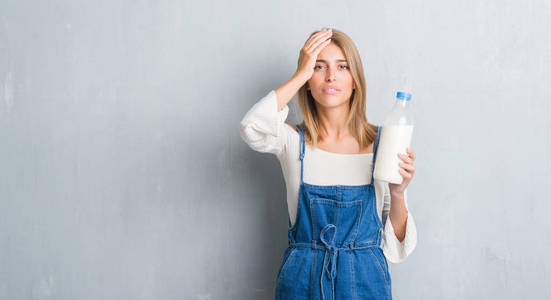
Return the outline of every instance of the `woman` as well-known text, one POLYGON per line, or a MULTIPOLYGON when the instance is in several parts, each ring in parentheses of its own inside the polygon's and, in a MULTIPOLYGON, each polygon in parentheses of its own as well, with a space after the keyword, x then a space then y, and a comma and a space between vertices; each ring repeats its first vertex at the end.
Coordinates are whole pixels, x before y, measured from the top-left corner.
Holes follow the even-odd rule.
POLYGON ((415 223, 407 207, 406 187, 412 179, 415 170, 413 163, 415 156, 413 150, 407 149, 407 155, 398 154, 402 160, 400 171, 404 181, 400 184, 391 184, 372 179, 381 127, 367 122, 365 110, 366 99, 364 74, 358 51, 350 38, 339 30, 326 29, 312 33, 301 50, 296 73, 283 85, 263 98, 250 109, 240 123, 240 135, 253 150, 275 154, 279 159, 286 182, 289 217, 288 237, 290 246, 285 250, 276 280, 275 299, 392 299, 391 282, 387 260, 396 263, 403 261, 415 248, 417 240, 415 223), (298 93, 298 102, 305 121, 295 126, 285 123, 288 112, 288 102, 298 93))

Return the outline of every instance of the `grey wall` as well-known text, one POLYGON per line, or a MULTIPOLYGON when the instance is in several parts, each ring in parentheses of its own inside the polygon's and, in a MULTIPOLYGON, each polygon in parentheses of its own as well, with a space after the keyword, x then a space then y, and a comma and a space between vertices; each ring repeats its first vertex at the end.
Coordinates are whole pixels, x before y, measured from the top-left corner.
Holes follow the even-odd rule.
MULTIPOLYGON (((231 1, 209 3, 196 1, 39 1, 1 0, 0 9, 0 299, 271 299, 276 275, 287 240, 287 213, 284 181, 277 157, 252 151, 239 137, 238 123, 250 107, 264 95, 283 84, 295 71, 298 52, 312 30, 327 26, 343 30, 358 44, 366 71, 368 90, 368 120, 377 123, 391 107, 402 74, 411 78, 416 121, 412 147, 417 154, 415 177, 408 188, 409 206, 418 224, 418 246, 403 264, 390 265, 395 299, 539 299, 551 293, 549 254, 551 250, 549 184, 551 177, 551 39, 549 34, 551 7, 550 1, 411 1, 285 2, 231 1)), ((300 121, 300 112, 293 100, 288 122, 300 121)))

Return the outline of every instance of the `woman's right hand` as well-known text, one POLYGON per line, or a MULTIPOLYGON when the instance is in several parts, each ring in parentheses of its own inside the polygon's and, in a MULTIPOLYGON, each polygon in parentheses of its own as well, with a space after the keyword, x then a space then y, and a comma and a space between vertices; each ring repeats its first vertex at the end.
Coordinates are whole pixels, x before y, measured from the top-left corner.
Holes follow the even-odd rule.
POLYGON ((306 42, 300 53, 301 58, 300 63, 295 74, 285 83, 275 91, 277 98, 278 105, 277 112, 281 111, 288 103, 301 87, 312 77, 317 57, 320 52, 326 45, 330 43, 332 34, 332 30, 323 30, 312 35, 306 42))
POLYGON ((311 78, 313 74, 316 61, 318 55, 325 46, 331 42, 332 30, 330 29, 326 29, 316 33, 309 38, 304 45, 300 52, 301 62, 297 69, 297 74, 301 74, 304 78, 309 79, 311 78))

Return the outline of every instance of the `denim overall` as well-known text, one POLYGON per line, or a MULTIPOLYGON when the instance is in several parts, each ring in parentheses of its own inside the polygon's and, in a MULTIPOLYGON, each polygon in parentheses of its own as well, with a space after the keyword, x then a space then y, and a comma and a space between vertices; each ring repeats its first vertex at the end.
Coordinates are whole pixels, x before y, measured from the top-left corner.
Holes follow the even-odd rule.
MULTIPOLYGON (((383 226, 377 213, 375 188, 372 180, 370 184, 362 185, 335 185, 325 186, 309 184, 303 181, 303 162, 305 150, 305 141, 303 132, 298 125, 296 127, 300 135, 301 178, 296 219, 292 227, 289 219, 288 234, 289 244, 284 253, 282 263, 277 275, 275 293, 276 299, 286 300, 291 299, 321 299, 325 300, 356 299, 392 299, 391 290, 391 280, 386 259, 381 249, 383 226)), ((376 140, 374 144, 373 171, 374 167, 381 128, 379 126, 376 140)))

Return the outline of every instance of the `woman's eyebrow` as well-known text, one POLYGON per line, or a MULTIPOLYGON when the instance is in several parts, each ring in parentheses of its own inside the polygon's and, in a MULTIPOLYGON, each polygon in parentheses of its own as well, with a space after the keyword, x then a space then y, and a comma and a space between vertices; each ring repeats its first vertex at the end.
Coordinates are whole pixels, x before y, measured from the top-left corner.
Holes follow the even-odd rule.
MULTIPOLYGON (((317 61, 316 59, 316 62, 320 62, 327 63, 327 61, 322 59, 318 59, 317 61)), ((339 62, 347 62, 347 60, 341 59, 335 61, 339 62)))

